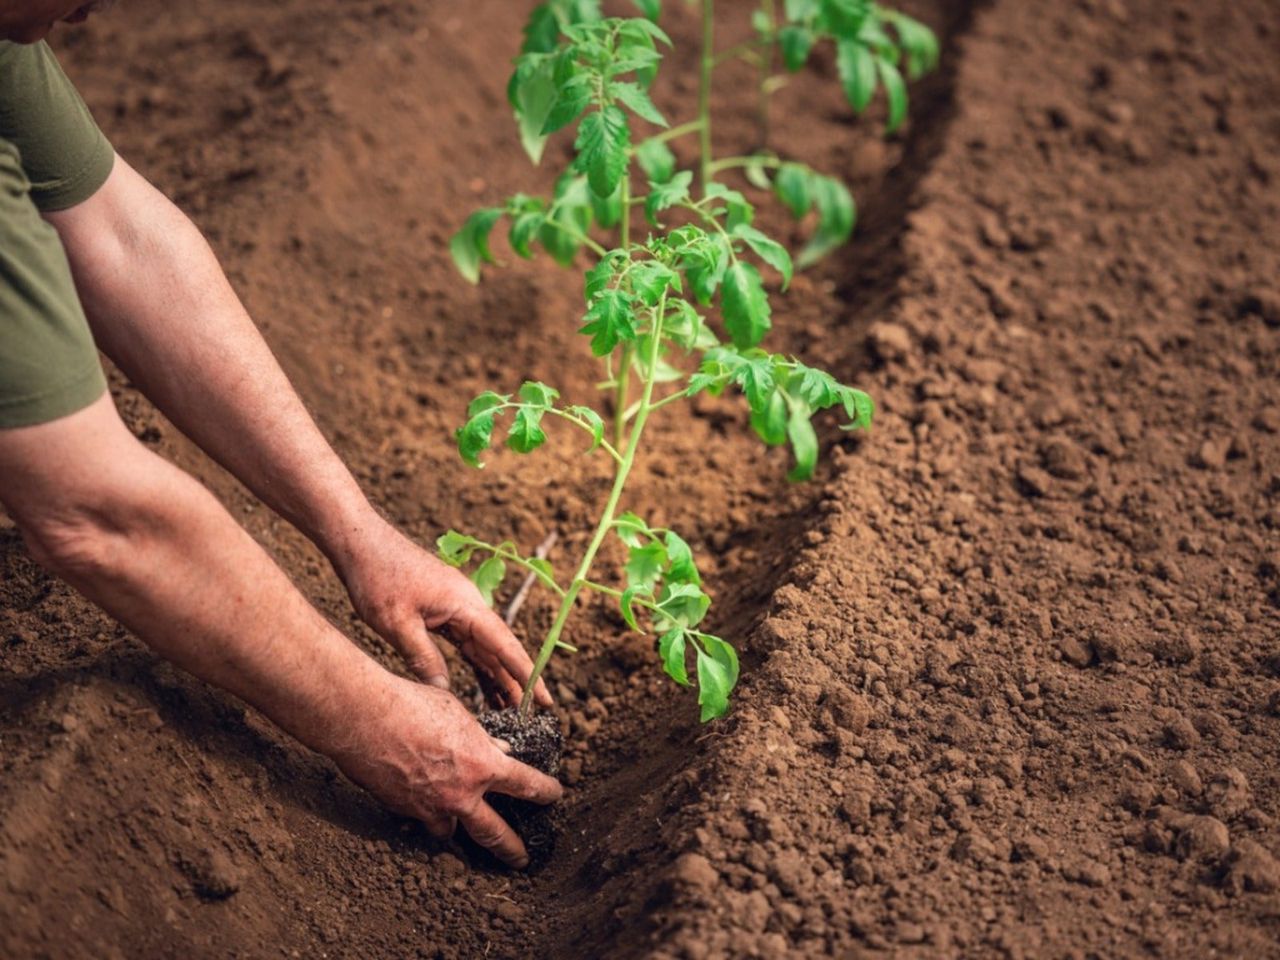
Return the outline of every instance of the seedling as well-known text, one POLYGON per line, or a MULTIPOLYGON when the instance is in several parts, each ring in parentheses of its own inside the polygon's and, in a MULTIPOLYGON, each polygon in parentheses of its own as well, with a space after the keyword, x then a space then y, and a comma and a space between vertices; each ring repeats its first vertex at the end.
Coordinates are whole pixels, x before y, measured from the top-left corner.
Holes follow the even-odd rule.
MULTIPOLYGON (((527 381, 513 394, 486 391, 472 401, 456 438, 463 460, 477 467, 503 427, 508 449, 526 455, 546 443, 545 423, 561 420, 586 434, 590 452, 609 461, 613 485, 585 549, 566 584, 546 559, 523 555, 512 541, 493 544, 451 530, 437 541, 441 555, 449 564, 472 567, 472 577, 489 601, 512 567, 522 570, 559 600, 556 616, 539 649, 520 709, 528 714, 532 688, 557 649, 575 650, 563 635, 576 601, 585 590, 612 598, 630 628, 654 637, 666 673, 680 685, 697 685, 703 722, 723 714, 740 669, 735 651, 725 640, 701 629, 711 603, 687 540, 623 508, 624 492, 652 414, 669 405, 736 387, 745 396, 754 430, 767 445, 790 445, 794 463, 788 478, 799 481, 812 475, 820 450, 812 419, 822 409, 843 411, 847 431, 869 427, 874 408, 869 396, 798 360, 760 347, 771 326, 770 301, 758 263, 777 273, 784 291, 795 269, 789 251, 754 225, 754 207, 741 192, 714 180, 715 173, 737 167, 772 188, 797 217, 816 208, 818 225, 799 262, 810 263, 847 238, 854 225, 853 200, 843 185, 798 163, 761 155, 713 160, 710 150, 709 78, 718 58, 711 47, 712 0, 703 0, 704 27, 698 119, 671 129, 647 93, 669 39, 656 23, 658 0, 636 0, 644 18, 603 18, 596 0, 553 0, 534 9, 508 90, 526 151, 537 162, 548 137, 576 122, 575 161, 558 179, 551 200, 521 195, 472 215, 450 244, 455 261, 467 279, 478 280, 482 262, 493 262, 487 239, 500 218, 510 218, 509 243, 519 256, 531 257, 534 242, 566 266, 585 248, 597 258, 585 276, 582 332, 605 367, 604 387, 612 394, 611 430, 595 407, 564 403, 557 388, 527 381), (628 549, 624 582, 614 586, 592 578, 598 553, 612 535, 628 549), (679 169, 667 141, 698 131, 700 196, 693 195, 694 171, 679 169), (637 143, 631 132, 636 120, 665 129, 637 143), (589 234, 593 225, 616 232, 616 243, 608 247, 589 234), (642 241, 632 235, 641 210, 651 231, 642 241), (717 306, 721 333, 712 328, 702 310, 717 306), (647 191, 633 195, 634 167, 645 177, 647 191)), ((814 42, 822 35, 872 50, 880 63, 896 62, 899 52, 879 25, 890 13, 858 0, 786 3, 786 21, 767 30, 757 13, 758 46, 781 45, 788 67, 801 65, 793 32, 806 29, 814 42)), ((873 65, 890 96, 890 125, 895 127, 896 71, 873 65)))

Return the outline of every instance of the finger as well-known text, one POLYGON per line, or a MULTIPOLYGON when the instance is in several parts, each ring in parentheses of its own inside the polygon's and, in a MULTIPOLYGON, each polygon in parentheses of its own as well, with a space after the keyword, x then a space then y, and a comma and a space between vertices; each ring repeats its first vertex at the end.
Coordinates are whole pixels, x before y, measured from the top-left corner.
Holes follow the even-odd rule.
POLYGON ((498 773, 491 782, 490 789, 497 792, 541 804, 548 804, 560 800, 563 795, 563 788, 557 780, 537 770, 510 757, 504 757, 498 766, 498 773))
POLYGON ((461 824, 476 843, 488 850, 505 863, 516 869, 522 869, 528 865, 529 859, 523 843, 520 838, 504 820, 482 799, 471 812, 460 817, 461 824))
MULTIPOLYGON (((493 657, 512 681, 518 700, 533 670, 533 663, 527 651, 498 614, 488 607, 481 606, 470 610, 464 628, 470 637, 493 657)), ((535 702, 545 707, 551 707, 553 702, 544 682, 540 678, 534 690, 535 702)))
POLYGON ((447 663, 441 651, 432 638, 424 622, 415 615, 397 629, 389 639, 396 646, 410 671, 421 680, 442 689, 449 689, 449 679, 447 663))
POLYGON ((495 737, 490 737, 495 746, 504 754, 510 755, 512 751, 512 747, 510 743, 503 739, 495 737))

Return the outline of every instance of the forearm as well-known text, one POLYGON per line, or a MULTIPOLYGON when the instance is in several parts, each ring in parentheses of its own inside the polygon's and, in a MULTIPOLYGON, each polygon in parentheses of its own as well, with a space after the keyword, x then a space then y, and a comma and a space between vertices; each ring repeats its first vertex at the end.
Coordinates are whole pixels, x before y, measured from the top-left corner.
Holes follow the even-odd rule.
POLYGON ((351 475, 316 426, 225 277, 207 243, 188 219, 120 160, 103 192, 76 210, 50 218, 63 236, 78 288, 100 347, 180 429, 251 488, 260 498, 315 541, 341 567, 350 544, 379 520, 351 475))
MULTIPOLYGON (((100 457, 87 458, 81 452, 87 444, 69 445, 66 461, 44 477, 24 478, 17 469, 2 493, 35 555, 47 566, 119 620, 156 651, 192 673, 241 697, 307 745, 331 755, 342 753, 352 717, 378 710, 381 668, 316 613, 279 568, 198 483, 141 447, 122 427, 103 416, 98 432, 110 431, 100 457)), ((58 451, 40 450, 45 461, 58 451)), ((111 406, 107 397, 96 406, 111 406)))

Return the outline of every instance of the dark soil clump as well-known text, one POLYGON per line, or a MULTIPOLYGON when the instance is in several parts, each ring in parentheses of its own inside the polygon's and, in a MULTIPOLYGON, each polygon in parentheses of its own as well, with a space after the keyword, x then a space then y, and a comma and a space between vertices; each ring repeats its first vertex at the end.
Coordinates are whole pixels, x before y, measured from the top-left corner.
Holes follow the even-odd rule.
MULTIPOLYGON (((553 777, 559 773, 564 743, 556 718, 547 712, 522 718, 516 709, 483 712, 478 718, 481 725, 491 736, 504 740, 510 745, 513 758, 553 777)), ((555 848, 556 820, 553 808, 498 793, 489 793, 486 799, 523 839, 530 858, 530 869, 536 869, 549 861, 555 848)))

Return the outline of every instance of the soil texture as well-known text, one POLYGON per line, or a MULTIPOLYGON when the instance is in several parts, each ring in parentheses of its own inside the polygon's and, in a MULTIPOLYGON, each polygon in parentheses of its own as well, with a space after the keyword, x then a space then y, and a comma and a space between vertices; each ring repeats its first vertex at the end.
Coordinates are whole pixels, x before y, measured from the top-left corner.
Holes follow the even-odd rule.
MULTIPOLYGON (((568 787, 554 858, 540 871, 514 875, 387 812, 238 702, 174 670, 30 561, 14 528, 0 522, 0 957, 644 957, 659 960, 758 957, 1280 957, 1280 57, 1280 12, 1272 0, 913 0, 903 6, 940 32, 942 69, 913 87, 909 124, 886 141, 881 107, 851 119, 828 54, 776 95, 772 135, 776 149, 848 180, 861 206, 856 239, 775 298, 773 347, 826 367, 875 396, 880 418, 864 438, 829 431, 816 480, 788 487, 786 452, 762 449, 733 398, 700 398, 685 416, 655 416, 627 505, 690 540, 715 600, 711 628, 739 646, 744 676, 729 717, 700 728, 692 695, 663 678, 654 655, 604 602, 582 603, 571 626, 579 654, 555 659, 548 674, 566 744, 560 775, 568 787)), ((522 155, 503 91, 528 3, 342 0, 133 0, 60 35, 59 54, 118 150, 196 219, 323 429, 384 511, 425 544, 449 526, 531 548, 557 531, 550 560, 563 569, 579 554, 610 478, 566 435, 532 458, 497 452, 481 474, 459 463, 451 438, 470 396, 540 378, 587 402, 599 374, 576 330, 582 309, 576 275, 510 255, 475 289, 454 274, 445 245, 469 211, 518 191, 545 192, 565 142, 537 169, 522 155)), ((397 670, 392 650, 357 622, 321 554, 226 477, 115 374, 111 390, 137 437, 205 482, 330 618, 397 670)), ((662 20, 676 42, 654 94, 676 123, 690 114, 696 87, 696 7, 671 2, 662 20)), ((755 146, 755 104, 746 67, 717 81, 715 142, 721 155, 755 146)), ((518 633, 538 638, 555 612, 536 590, 519 614, 518 633)), ((719 4, 724 45, 747 36, 747 4, 719 4)), ((763 228, 795 242, 805 232, 759 196, 763 228)), ((607 552, 599 579, 618 577, 624 557, 607 552)), ((461 665, 454 686, 480 705, 461 665)))

